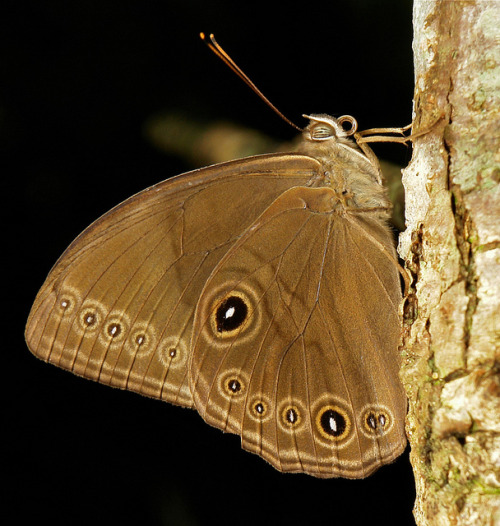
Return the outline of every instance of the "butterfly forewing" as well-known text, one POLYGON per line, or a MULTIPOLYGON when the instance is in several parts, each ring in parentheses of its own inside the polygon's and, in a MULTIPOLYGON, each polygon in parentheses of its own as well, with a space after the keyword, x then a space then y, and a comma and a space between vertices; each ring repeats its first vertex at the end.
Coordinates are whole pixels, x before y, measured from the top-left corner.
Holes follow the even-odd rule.
POLYGON ((308 182, 316 173, 318 163, 314 159, 294 154, 255 157, 195 171, 156 185, 129 199, 99 219, 75 240, 55 265, 37 296, 27 323, 26 338, 31 351, 41 358, 87 378, 187 406, 193 405, 187 381, 187 370, 194 310, 205 282, 218 261, 264 209, 287 188, 308 182))
POLYGON ((302 471, 321 477, 363 477, 400 454, 406 444, 403 425, 406 403, 398 379, 399 302, 401 295, 397 269, 379 244, 385 244, 389 254, 393 252, 389 230, 375 220, 373 237, 365 232, 371 220, 340 216, 334 209, 335 197, 329 188, 292 188, 276 199, 220 261, 206 284, 196 312, 190 368, 190 383, 197 409, 210 424, 241 435, 243 447, 259 454, 283 471, 302 471))

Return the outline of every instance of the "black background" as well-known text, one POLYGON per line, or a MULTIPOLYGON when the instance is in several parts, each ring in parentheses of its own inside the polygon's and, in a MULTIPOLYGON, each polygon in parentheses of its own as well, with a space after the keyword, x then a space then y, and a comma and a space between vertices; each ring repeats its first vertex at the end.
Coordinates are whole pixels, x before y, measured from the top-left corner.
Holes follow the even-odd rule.
MULTIPOLYGON (((83 228, 117 203, 145 187, 193 167, 187 161, 164 154, 149 143, 142 130, 148 118, 166 110, 182 110, 194 118, 230 120, 289 141, 296 133, 278 118, 201 43, 198 32, 212 32, 259 87, 290 118, 301 123, 301 113, 355 114, 362 128, 405 125, 410 121, 413 88, 411 2, 402 0, 351 0, 340 2, 264 3, 251 2, 84 0, 4 3, 1 26, 2 82, 0 94, 0 131, 4 193, 4 305, 9 306, 4 322, 3 371, 7 412, 4 425, 4 477, 8 487, 6 512, 14 514, 6 524, 22 524, 27 520, 60 524, 219 524, 414 524, 411 512, 415 491, 407 453, 366 480, 317 480, 305 475, 282 475, 257 457, 241 450, 238 438, 205 425, 197 413, 89 382, 37 360, 29 352, 23 340, 24 324, 37 291, 56 259, 83 228)), ((410 152, 394 144, 375 149, 379 154, 405 163, 410 152)))

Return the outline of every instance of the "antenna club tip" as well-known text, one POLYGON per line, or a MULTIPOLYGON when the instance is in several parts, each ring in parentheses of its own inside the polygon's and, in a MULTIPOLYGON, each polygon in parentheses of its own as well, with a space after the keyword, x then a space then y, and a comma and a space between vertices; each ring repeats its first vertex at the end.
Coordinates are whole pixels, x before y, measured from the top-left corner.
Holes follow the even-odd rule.
POLYGON ((215 39, 215 38, 213 33, 209 33, 207 38, 207 34, 203 32, 200 32, 199 34, 200 38, 204 41, 207 41, 209 38, 213 43, 215 39))

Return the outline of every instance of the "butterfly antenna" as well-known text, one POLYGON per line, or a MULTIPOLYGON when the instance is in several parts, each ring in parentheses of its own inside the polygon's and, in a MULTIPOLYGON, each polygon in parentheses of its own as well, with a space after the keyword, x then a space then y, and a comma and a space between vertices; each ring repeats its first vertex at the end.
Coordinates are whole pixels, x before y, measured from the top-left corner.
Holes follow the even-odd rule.
POLYGON ((214 52, 230 69, 254 91, 272 110, 286 122, 298 131, 302 131, 302 129, 281 113, 257 87, 216 41, 213 34, 209 35, 208 40, 203 31, 200 35, 201 39, 206 43, 210 50, 214 52))

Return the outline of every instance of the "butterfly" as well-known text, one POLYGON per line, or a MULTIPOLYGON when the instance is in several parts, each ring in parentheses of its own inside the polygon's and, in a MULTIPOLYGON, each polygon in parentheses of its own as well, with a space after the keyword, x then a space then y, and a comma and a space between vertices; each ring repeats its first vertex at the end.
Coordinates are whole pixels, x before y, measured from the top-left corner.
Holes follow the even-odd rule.
POLYGON ((366 144, 368 133, 358 133, 355 118, 311 115, 297 152, 261 155, 210 166, 168 179, 127 199, 89 226, 60 257, 37 295, 26 326, 26 342, 37 357, 86 378, 196 410, 208 424, 240 436, 243 448, 259 455, 280 471, 306 473, 318 477, 363 478, 400 455, 406 446, 404 426, 406 399, 398 374, 401 321, 399 310, 402 294, 392 232, 387 223, 391 207, 376 158, 366 144))

